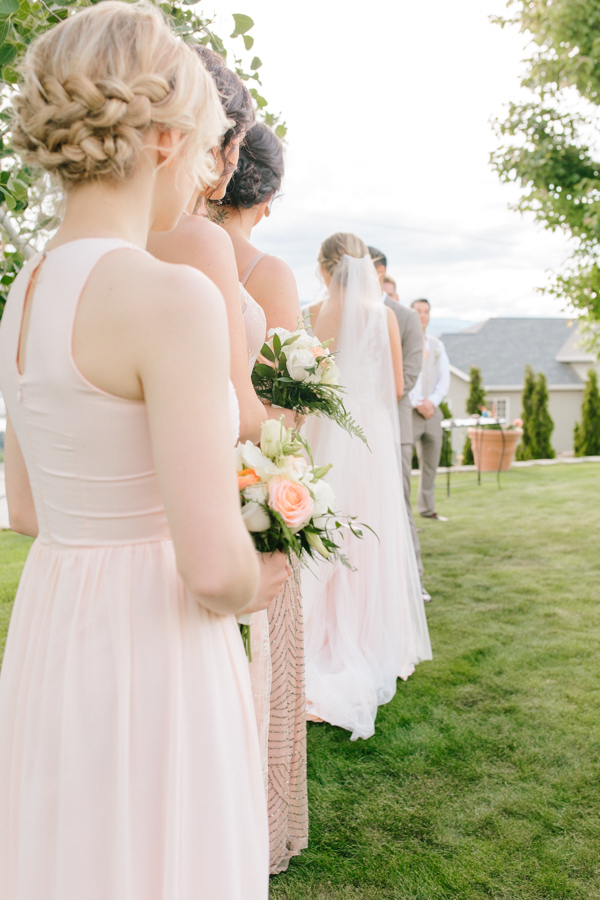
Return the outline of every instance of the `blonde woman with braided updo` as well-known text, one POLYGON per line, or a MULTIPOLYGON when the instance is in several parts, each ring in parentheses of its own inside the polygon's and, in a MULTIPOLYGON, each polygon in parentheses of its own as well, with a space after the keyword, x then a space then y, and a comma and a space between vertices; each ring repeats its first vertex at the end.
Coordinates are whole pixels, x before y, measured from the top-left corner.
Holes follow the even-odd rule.
POLYGON ((229 342, 225 305, 217 288, 194 268, 160 262, 144 251, 149 230, 172 229, 194 192, 213 183, 213 148, 228 126, 214 85, 196 54, 172 34, 152 5, 107 0, 73 15, 32 44, 22 64, 23 80, 15 102, 14 143, 27 160, 57 177, 65 191, 65 219, 45 250, 27 263, 12 287, 0 328, 0 386, 8 408, 5 466, 11 528, 35 537, 15 601, 0 684, 0 898, 14 900, 266 900, 268 893, 268 834, 266 804, 247 663, 235 619, 236 613, 264 609, 290 573, 282 554, 258 559, 241 517, 233 452, 238 426, 237 401, 229 379, 229 342))

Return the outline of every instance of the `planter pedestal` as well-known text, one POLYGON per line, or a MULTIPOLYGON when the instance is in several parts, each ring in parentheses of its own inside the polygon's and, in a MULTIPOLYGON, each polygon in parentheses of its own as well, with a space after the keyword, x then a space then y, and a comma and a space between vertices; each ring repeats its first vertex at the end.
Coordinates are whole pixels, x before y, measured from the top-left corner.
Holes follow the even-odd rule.
POLYGON ((476 467, 481 472, 499 472, 508 470, 514 459, 517 446, 521 439, 523 432, 521 428, 516 428, 504 430, 482 427, 469 427, 468 431, 476 467))

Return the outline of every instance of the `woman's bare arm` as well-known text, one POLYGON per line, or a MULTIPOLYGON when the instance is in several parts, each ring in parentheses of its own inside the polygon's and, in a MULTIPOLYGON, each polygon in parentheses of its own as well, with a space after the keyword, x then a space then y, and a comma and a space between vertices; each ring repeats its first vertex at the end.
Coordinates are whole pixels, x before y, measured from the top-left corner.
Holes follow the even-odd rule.
POLYGON ((404 392, 404 385, 403 364, 401 338, 400 331, 397 319, 394 313, 389 308, 385 307, 386 311, 388 331, 391 351, 395 385, 397 398, 400 400, 404 392))
POLYGON ((38 522, 31 489, 29 478, 20 446, 15 432, 9 418, 7 417, 4 452, 6 489, 9 514, 9 524, 13 531, 36 538, 38 534, 38 522))
POLYGON ((261 305, 267 320, 267 329, 281 327, 293 331, 298 327, 298 322, 301 317, 300 304, 296 282, 291 269, 288 264, 278 257, 269 255, 259 261, 250 275, 246 287, 253 298, 261 305))
POLYGON ((181 263, 193 266, 208 277, 219 289, 225 301, 227 313, 231 351, 231 378, 235 387, 240 407, 240 439, 256 442, 260 439, 261 424, 267 417, 266 410, 254 391, 249 371, 248 354, 242 312, 234 251, 229 237, 224 230, 200 216, 188 216, 173 232, 149 235, 148 249, 155 256, 168 262, 181 263))

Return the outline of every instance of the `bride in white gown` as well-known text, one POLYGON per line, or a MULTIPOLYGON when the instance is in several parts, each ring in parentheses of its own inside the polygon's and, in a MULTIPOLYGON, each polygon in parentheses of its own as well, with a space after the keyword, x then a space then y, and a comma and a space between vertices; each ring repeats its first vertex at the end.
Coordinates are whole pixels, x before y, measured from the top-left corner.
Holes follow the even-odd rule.
POLYGON ((348 534, 345 551, 356 572, 336 563, 322 562, 303 572, 307 677, 307 712, 310 720, 323 720, 350 731, 352 740, 372 736, 378 705, 391 701, 395 693, 397 678, 408 679, 418 662, 432 657, 419 577, 403 495, 399 464, 400 448, 397 401, 402 392, 400 336, 395 316, 382 303, 381 290, 367 247, 356 235, 339 233, 328 238, 320 248, 319 261, 328 292, 324 302, 312 308, 311 328, 321 341, 333 336, 341 382, 345 387, 344 404, 366 433, 370 449, 328 419, 311 417, 304 428, 318 464, 334 463, 328 479, 336 493, 336 512, 353 515, 373 529, 377 537, 365 529, 363 541, 348 534))

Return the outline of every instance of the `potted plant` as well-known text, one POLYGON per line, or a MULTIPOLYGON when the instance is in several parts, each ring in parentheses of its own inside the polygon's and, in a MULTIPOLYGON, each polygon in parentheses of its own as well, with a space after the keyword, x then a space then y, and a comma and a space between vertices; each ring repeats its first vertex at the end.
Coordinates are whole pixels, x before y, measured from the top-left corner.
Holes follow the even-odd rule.
POLYGON ((504 471, 509 469, 514 459, 517 447, 523 434, 522 419, 515 419, 511 425, 485 424, 486 411, 484 406, 479 425, 475 427, 468 427, 468 433, 476 466, 479 472, 504 471))

